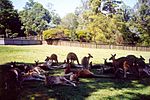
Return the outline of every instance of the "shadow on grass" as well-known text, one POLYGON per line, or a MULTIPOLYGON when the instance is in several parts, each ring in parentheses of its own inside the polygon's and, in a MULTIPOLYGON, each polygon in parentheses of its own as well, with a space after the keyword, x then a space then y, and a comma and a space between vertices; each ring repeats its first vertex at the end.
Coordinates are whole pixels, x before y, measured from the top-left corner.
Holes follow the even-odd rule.
MULTIPOLYGON (((146 88, 149 87, 150 87, 150 79, 132 80, 115 79, 97 78, 84 78, 80 79, 80 82, 77 87, 67 86, 57 85, 49 87, 44 85, 44 82, 32 81, 28 81, 23 83, 23 88, 17 92, 7 93, 7 95, 4 95, 5 93, 4 89, 2 87, 3 85, 1 81, 1 90, 0 94, 1 96, 0 100, 4 100, 4 96, 9 98, 7 99, 10 100, 47 100, 51 99, 60 100, 84 100, 89 98, 90 99, 97 100, 101 99, 112 100, 117 100, 115 99, 121 100, 119 99, 126 100, 146 100, 150 99, 150 95, 142 93, 141 91, 146 88), (120 91, 121 92, 116 92, 116 91, 120 91), (123 91, 126 90, 128 91, 123 91)), ((63 73, 63 71, 62 69, 58 69, 56 70, 50 70, 51 75, 53 75, 63 73)), ((2 74, 5 74, 0 69, 1 73, 0 72, 1 75, 0 80, 3 80, 2 74)), ((4 67, 9 65, 9 63, 7 64, 1 65, 0 68, 4 67)), ((146 91, 150 91, 150 90, 146 90, 146 91)))

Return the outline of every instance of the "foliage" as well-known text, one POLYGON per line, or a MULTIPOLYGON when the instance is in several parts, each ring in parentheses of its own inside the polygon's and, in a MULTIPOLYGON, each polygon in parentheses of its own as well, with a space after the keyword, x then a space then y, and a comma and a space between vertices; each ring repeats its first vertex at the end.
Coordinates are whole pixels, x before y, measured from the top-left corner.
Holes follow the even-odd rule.
POLYGON ((92 37, 91 33, 86 30, 76 30, 76 33, 79 40, 83 42, 90 42, 92 38, 92 37))
POLYGON ((19 19, 17 11, 15 10, 14 9, 11 1, 7 0, 0 0, 0 17, 1 15, 0 20, 0 34, 4 35, 4 37, 12 37, 16 36, 12 34, 17 33, 18 33, 19 36, 23 35, 21 29, 21 25, 22 25, 20 20, 19 19))
MULTIPOLYGON (((78 27, 78 31, 79 29, 83 30, 87 30, 90 34, 91 33, 92 40, 96 42, 100 41, 104 43, 115 43, 118 37, 116 36, 122 36, 118 34, 120 34, 119 28, 116 26, 119 26, 119 22, 118 24, 117 21, 121 21, 112 16, 114 15, 108 16, 104 15, 100 10, 101 6, 101 3, 104 1, 98 0, 89 0, 89 7, 86 7, 90 9, 84 9, 80 15, 78 15, 78 20, 79 24, 78 27)), ((115 7, 115 5, 114 8, 112 8, 113 6, 114 5, 104 5, 107 6, 111 6, 111 10, 112 9, 116 8, 115 7)), ((116 3, 111 3, 114 4, 116 3)), ((121 28, 121 25, 120 26, 121 28)))
POLYGON ((135 24, 136 26, 134 27, 137 27, 140 34, 139 35, 141 40, 141 44, 143 45, 147 45, 150 46, 150 18, 149 13, 150 15, 149 11, 150 13, 150 4, 148 2, 150 1, 146 0, 145 1, 139 0, 138 4, 140 5, 136 14, 135 15, 136 21, 135 19, 135 24))
POLYGON ((76 15, 72 13, 68 13, 65 17, 63 17, 61 21, 61 25, 65 28, 70 29, 72 30, 77 28, 78 24, 77 20, 77 16, 76 15))
POLYGON ((21 20, 23 24, 22 28, 25 29, 25 34, 26 32, 27 36, 29 31, 34 31, 38 33, 40 33, 47 28, 48 24, 51 20, 51 16, 48 10, 43 7, 44 6, 37 2, 32 1, 34 0, 29 0, 29 2, 27 2, 24 8, 24 10, 20 11, 19 14, 21 18, 21 20))
POLYGON ((61 33, 62 31, 60 29, 56 28, 52 28, 44 31, 43 32, 44 39, 55 38, 57 34, 57 33, 61 33))
POLYGON ((59 15, 58 14, 53 12, 54 13, 51 13, 52 16, 51 23, 57 26, 61 23, 61 19, 59 15))

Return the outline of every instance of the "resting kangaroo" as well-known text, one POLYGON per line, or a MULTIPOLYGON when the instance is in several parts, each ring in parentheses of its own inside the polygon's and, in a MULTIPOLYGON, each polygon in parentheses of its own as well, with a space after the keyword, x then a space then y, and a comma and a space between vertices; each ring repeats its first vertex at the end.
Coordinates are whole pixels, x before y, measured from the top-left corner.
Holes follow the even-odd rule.
POLYGON ((68 74, 72 72, 76 75, 72 76, 75 77, 72 79, 85 78, 114 78, 109 76, 96 75, 88 69, 83 69, 73 70, 72 71, 71 66, 70 62, 64 71, 65 74, 68 74))
POLYGON ((72 63, 76 60, 79 65, 79 62, 78 58, 76 54, 72 52, 70 52, 69 54, 68 52, 67 59, 67 63, 69 63, 70 59, 72 63))
MULTIPOLYGON (((68 79, 64 76, 46 76, 45 85, 51 85, 49 86, 56 85, 68 85, 76 87, 76 84, 70 80, 68 79)), ((73 75, 74 75, 74 74, 73 73, 73 75)), ((71 76, 70 75, 70 77, 71 77, 71 76)))
POLYGON ((104 65, 106 66, 113 67, 113 66, 112 62, 107 62, 107 58, 103 58, 104 60, 104 65))
POLYGON ((126 78, 126 72, 129 68, 129 64, 130 64, 127 59, 126 57, 121 57, 117 59, 115 58, 116 54, 112 55, 111 53, 112 57, 108 60, 112 60, 113 62, 113 66, 115 71, 115 75, 117 75, 117 73, 121 68, 123 70, 124 74, 124 76, 122 77, 126 78))
POLYGON ((113 56, 109 59, 112 60, 113 60, 113 65, 115 68, 115 74, 117 74, 117 71, 121 69, 121 71, 122 69, 124 74, 124 78, 128 77, 126 76, 127 72, 128 71, 137 76, 140 77, 140 74, 145 66, 145 62, 143 61, 144 59, 142 57, 138 58, 133 55, 128 55, 127 57, 123 57, 116 59, 115 60, 116 53, 115 55, 111 55, 113 56))
POLYGON ((58 58, 56 54, 51 54, 51 57, 50 55, 49 60, 53 61, 51 62, 56 61, 54 62, 58 63, 58 58))
POLYGON ((81 64, 82 64, 84 68, 88 68, 89 66, 89 62, 90 58, 92 58, 94 57, 90 54, 89 53, 87 58, 86 56, 84 57, 83 58, 81 62, 81 64))

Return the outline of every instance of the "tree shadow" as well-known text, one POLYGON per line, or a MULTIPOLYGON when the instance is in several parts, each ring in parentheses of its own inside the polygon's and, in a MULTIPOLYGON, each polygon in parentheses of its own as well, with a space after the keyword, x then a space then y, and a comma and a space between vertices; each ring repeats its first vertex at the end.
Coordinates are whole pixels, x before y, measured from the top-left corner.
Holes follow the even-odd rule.
MULTIPOLYGON (((113 92, 115 90, 121 90, 125 89, 130 90, 142 90, 142 89, 150 86, 150 79, 132 80, 119 79, 101 78, 82 78, 81 77, 80 82, 77 87, 67 86, 58 85, 52 86, 45 86, 44 82, 34 81, 28 81, 23 83, 23 88, 15 92, 13 91, 8 93, 1 87, 3 87, 3 83, 1 81, 0 88, 1 90, 0 95, 0 99, 3 100, 29 100, 33 99, 38 100, 47 100, 51 99, 62 100, 84 100, 94 94, 91 94, 100 90, 108 90, 113 92)), ((141 100, 146 100, 150 99, 150 95, 144 94, 137 92, 135 93, 130 91, 128 92, 124 91, 123 94, 118 94, 111 96, 110 95, 103 97, 100 98, 103 99, 129 99, 138 100, 143 99, 141 100)), ((9 67, 9 64, 11 63, 6 63, 8 64, 0 65, 0 80, 3 80, 3 76, 4 72, 2 71, 3 67, 9 67)), ((50 75, 53 75, 62 73, 62 69, 59 69, 55 70, 50 70, 50 75)), ((18 62, 20 64, 32 64, 34 63, 30 63, 18 62)), ((99 92, 97 93, 100 95, 103 93, 99 92)))

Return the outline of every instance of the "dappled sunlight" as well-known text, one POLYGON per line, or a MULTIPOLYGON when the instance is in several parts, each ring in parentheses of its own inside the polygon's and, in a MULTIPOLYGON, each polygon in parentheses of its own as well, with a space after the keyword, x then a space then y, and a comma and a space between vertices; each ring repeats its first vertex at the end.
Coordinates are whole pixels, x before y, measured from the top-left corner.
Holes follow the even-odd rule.
MULTIPOLYGON (((60 85, 52 86, 45 86, 44 82, 29 81, 23 83, 23 88, 18 95, 18 97, 22 100, 27 100, 25 99, 34 100, 39 100, 43 99, 48 100, 57 100, 75 100, 73 99, 82 100, 89 100, 102 99, 100 100, 109 99, 119 100, 121 99, 126 100, 134 98, 137 99, 141 99, 142 97, 149 98, 150 90, 150 80, 149 78, 145 78, 137 80, 125 79, 121 79, 101 78, 80 78, 80 82, 77 85, 77 87, 65 86, 60 85), (137 96, 139 95, 140 97, 137 96)), ((35 45, 37 46, 5 46, 7 47, 0 46, 0 52, 1 56, 0 61, 1 65, 5 65, 5 64, 10 62, 11 61, 17 61, 18 65, 23 63, 32 65, 36 63, 33 61, 38 59, 42 63, 46 57, 46 56, 50 56, 53 53, 57 54, 59 63, 62 63, 66 57, 69 51, 70 52, 75 52, 77 55, 80 61, 83 56, 87 56, 88 52, 89 54, 90 52, 93 57, 94 58, 90 59, 93 63, 99 64, 103 64, 104 61, 103 58, 109 58, 110 54, 117 53, 118 57, 122 55, 133 54, 139 56, 137 55, 142 55, 147 61, 148 59, 149 52, 140 52, 134 51, 116 50, 100 49, 96 49, 82 48, 76 47, 54 46, 41 46, 35 45)), ((49 75, 57 76, 58 75, 64 75, 64 69, 56 69, 54 70, 49 70, 49 75)), ((91 70, 94 74, 98 74, 98 73, 95 68, 91 70)))
MULTIPOLYGON (((148 98, 149 91, 150 89, 150 85, 145 85, 145 82, 150 82, 150 81, 146 80, 139 81, 141 80, 124 80, 118 79, 92 78, 81 78, 80 81, 80 83, 78 83, 77 87, 65 86, 60 85, 52 86, 45 86, 43 82, 29 81, 23 83, 23 89, 20 91, 19 98, 21 98, 21 100, 32 99, 34 100, 43 99, 47 100, 52 99, 62 100, 67 99, 71 100, 75 99, 84 100, 101 99, 99 100, 108 99, 115 99, 113 100, 125 99, 138 98, 138 94, 142 95, 146 98, 148 98)), ((57 73, 62 73, 62 70, 52 70, 54 71, 49 71, 51 72, 50 75, 60 75, 57 73)))

